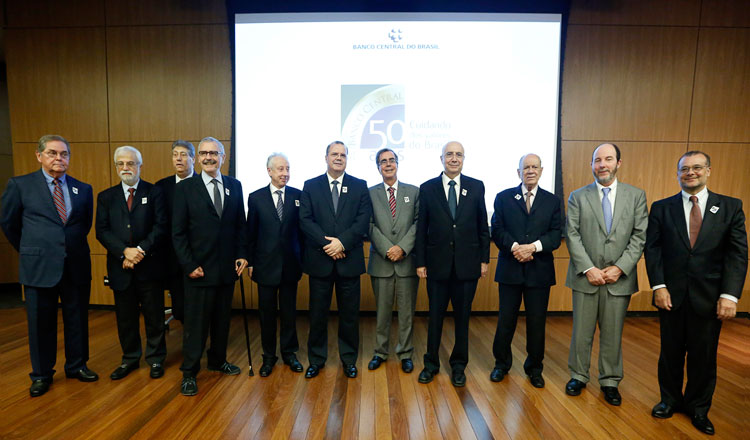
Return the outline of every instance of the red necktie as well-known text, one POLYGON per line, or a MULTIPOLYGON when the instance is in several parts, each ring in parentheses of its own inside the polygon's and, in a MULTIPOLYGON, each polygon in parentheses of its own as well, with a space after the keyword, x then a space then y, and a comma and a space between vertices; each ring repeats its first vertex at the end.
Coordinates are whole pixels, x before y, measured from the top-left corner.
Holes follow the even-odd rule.
POLYGON ((53 182, 55 186, 54 189, 53 198, 58 214, 63 224, 66 223, 67 217, 66 208, 60 180, 55 178, 53 182))
POLYGON ((128 189, 129 195, 127 199, 127 206, 129 211, 132 211, 133 201, 135 189, 134 188, 130 188, 128 189))
POLYGON ((389 187, 388 189, 389 195, 389 204, 391 212, 393 218, 395 218, 396 212, 396 202, 394 194, 395 189, 393 187, 389 187))
POLYGON ((702 224, 702 218, 699 204, 698 203, 698 198, 695 196, 691 196, 690 199, 693 205, 690 212, 690 223, 689 227, 691 248, 694 247, 696 241, 702 224))

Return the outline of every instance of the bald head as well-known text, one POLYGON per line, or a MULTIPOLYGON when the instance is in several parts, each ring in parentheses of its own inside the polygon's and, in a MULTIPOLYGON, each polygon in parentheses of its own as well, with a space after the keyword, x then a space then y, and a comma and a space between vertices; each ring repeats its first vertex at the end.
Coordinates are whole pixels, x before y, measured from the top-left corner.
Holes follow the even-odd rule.
POLYGON ((459 175, 462 170, 464 158, 464 148, 462 144, 454 141, 446 143, 442 150, 441 160, 443 164, 446 176, 452 179, 459 175))

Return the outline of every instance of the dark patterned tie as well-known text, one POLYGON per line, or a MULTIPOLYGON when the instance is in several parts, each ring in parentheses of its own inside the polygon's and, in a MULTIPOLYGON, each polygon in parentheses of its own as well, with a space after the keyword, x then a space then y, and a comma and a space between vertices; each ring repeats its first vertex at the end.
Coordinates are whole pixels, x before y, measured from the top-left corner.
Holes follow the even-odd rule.
POLYGON ((219 189, 218 183, 219 183, 217 179, 212 179, 211 181, 214 185, 214 191, 213 189, 214 196, 213 201, 216 211, 221 219, 222 213, 222 206, 221 193, 219 189))
POLYGON ((133 202, 135 189, 133 188, 129 188, 128 190, 129 194, 127 199, 127 203, 128 211, 132 211, 133 202))
POLYGON ((448 183, 450 187, 449 189, 448 200, 449 209, 453 219, 457 218, 456 217, 457 205, 457 196, 455 186, 456 182, 451 179, 448 183))
POLYGON ((55 184, 53 197, 56 208, 59 216, 63 224, 66 223, 67 217, 66 208, 60 181, 59 179, 54 179, 53 183, 55 184))
POLYGON ((690 200, 693 204, 690 212, 690 223, 689 227, 691 248, 694 247, 701 228, 702 223, 702 219, 700 207, 696 196, 690 196, 690 200))
POLYGON ((393 218, 395 218, 396 214, 396 202, 394 194, 395 190, 392 186, 388 188, 389 196, 389 200, 388 200, 391 212, 393 218))
POLYGON ((283 209, 284 203, 282 197, 282 190, 278 190, 274 193, 278 196, 277 201, 276 208, 277 214, 280 220, 284 219, 283 218, 283 209))

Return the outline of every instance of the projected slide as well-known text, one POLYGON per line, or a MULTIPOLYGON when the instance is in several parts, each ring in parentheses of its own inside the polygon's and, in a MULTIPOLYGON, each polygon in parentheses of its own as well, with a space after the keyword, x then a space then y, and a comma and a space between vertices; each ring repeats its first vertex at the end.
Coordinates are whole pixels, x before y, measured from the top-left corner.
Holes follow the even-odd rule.
POLYGON ((557 132, 560 41, 560 15, 450 14, 244 14, 236 16, 236 172, 247 193, 268 183, 264 160, 272 151, 284 152, 291 160, 291 186, 302 187, 304 180, 325 172, 324 147, 333 140, 342 140, 349 148, 347 172, 368 181, 369 186, 381 181, 374 162, 375 152, 387 146, 399 154, 399 180, 417 185, 441 173, 440 150, 447 141, 456 140, 466 146, 465 174, 485 181, 489 214, 497 191, 520 183, 516 171, 521 154, 534 151, 542 157, 544 170, 540 186, 554 192, 555 158, 557 132))

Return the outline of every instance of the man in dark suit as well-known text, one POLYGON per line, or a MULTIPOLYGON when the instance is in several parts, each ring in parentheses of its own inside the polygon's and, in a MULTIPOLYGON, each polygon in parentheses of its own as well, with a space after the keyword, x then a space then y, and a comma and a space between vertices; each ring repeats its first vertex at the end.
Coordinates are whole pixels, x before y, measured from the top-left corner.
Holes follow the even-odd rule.
POLYGON ((360 275, 365 272, 363 240, 368 231, 372 208, 366 182, 345 173, 348 149, 341 141, 335 141, 327 146, 326 155, 327 173, 305 182, 300 202, 299 219, 301 229, 305 236, 304 244, 303 269, 309 276, 310 299, 309 303, 310 327, 308 342, 309 366, 304 377, 309 378, 317 376, 327 360, 327 319, 334 287, 336 291, 339 316, 338 338, 339 354, 346 376, 353 379, 357 374, 356 362, 358 353, 359 334, 358 321, 360 298, 360 275))
POLYGON ((742 293, 748 262, 748 249, 744 215, 741 200, 711 192, 706 185, 711 172, 709 155, 700 151, 688 151, 678 161, 677 175, 682 192, 654 203, 649 218, 645 254, 648 277, 654 291, 653 302, 659 309, 661 344, 658 372, 661 400, 651 411, 655 418, 670 418, 675 411, 684 412, 691 417, 694 427, 707 434, 714 434, 714 426, 707 417, 717 379, 717 350, 722 321, 735 317, 738 300, 742 293), (687 383, 683 392, 683 380, 686 355, 687 359, 687 383))
POLYGON ((485 190, 483 182, 461 174, 464 160, 464 147, 454 140, 443 147, 441 158, 444 170, 441 175, 422 184, 419 197, 420 201, 415 250, 417 273, 420 278, 427 278, 427 288, 429 300, 429 317, 427 350, 424 356, 424 368, 419 376, 419 383, 429 383, 440 370, 439 350, 444 316, 450 300, 454 310, 455 342, 450 358, 450 364, 452 369, 451 380, 455 387, 465 386, 466 378, 464 371, 468 361, 468 335, 471 307, 479 278, 486 276, 489 260, 489 232, 485 202, 485 190))
POLYGON ((176 184, 185 179, 192 177, 194 172, 195 149, 192 143, 182 140, 176 140, 172 145, 172 162, 176 173, 166 177, 156 182, 155 186, 161 188, 165 201, 167 217, 166 235, 168 238, 165 242, 165 255, 168 256, 166 286, 170 293, 172 314, 177 321, 184 322, 184 275, 171 241, 171 229, 174 195, 176 184))
POLYGON ((556 284, 553 252, 561 244, 561 203, 558 197, 540 188, 538 183, 543 170, 540 157, 535 154, 528 154, 521 157, 517 172, 522 181, 522 185, 499 192, 496 196, 491 224, 491 237, 499 249, 498 264, 495 277, 499 290, 499 315, 493 346, 493 352, 496 364, 489 378, 494 382, 501 381, 512 365, 511 344, 516 327, 520 304, 523 298, 526 312, 527 357, 523 368, 535 388, 544 388, 544 380, 542 376, 545 341, 546 315, 551 285, 556 284))
POLYGON ((185 282, 185 314, 183 344, 183 376, 181 391, 182 395, 195 395, 198 391, 196 379, 207 336, 211 336, 211 346, 208 350, 208 370, 230 375, 240 374, 240 368, 227 362, 226 358, 232 298, 236 279, 247 266, 246 237, 246 226, 241 183, 234 178, 221 175, 220 168, 226 157, 223 144, 215 138, 206 137, 199 143, 198 154, 203 172, 185 180, 176 186, 175 191, 172 230, 173 245, 186 277, 185 282))
POLYGON ((139 310, 143 313, 146 333, 145 359, 150 366, 150 377, 155 378, 163 377, 164 371, 163 366, 166 355, 164 316, 163 273, 163 244, 166 239, 166 210, 161 189, 139 178, 143 155, 132 146, 121 146, 114 151, 115 167, 122 182, 98 194, 95 230, 97 238, 107 250, 107 269, 110 287, 114 292, 115 305, 118 334, 123 354, 121 364, 109 375, 112 380, 122 379, 138 367, 142 352, 140 333, 139 310))
POLYGON ((9 241, 20 254, 19 269, 19 281, 24 287, 29 333, 30 356, 32 365, 30 395, 35 398, 45 393, 52 382, 57 351, 57 321, 58 297, 62 306, 66 360, 64 368, 67 377, 90 383, 99 377, 85 365, 89 358, 88 337, 88 309, 90 295, 91 275, 90 253, 87 238, 93 220, 93 198, 91 186, 66 175, 70 157, 70 145, 63 137, 55 135, 46 135, 39 139, 36 156, 41 165, 41 170, 25 175, 11 178, 2 197, 0 219, 0 225, 9 241))
POLYGON ((274 153, 267 159, 267 169, 271 183, 250 194, 248 198, 248 243, 249 271, 252 278, 258 285, 259 311, 263 352, 263 363, 260 369, 260 377, 266 377, 271 374, 273 367, 277 361, 276 350, 277 305, 280 313, 280 338, 279 342, 282 361, 294 372, 300 372, 304 369, 295 354, 299 348, 296 327, 296 303, 297 285, 302 273, 301 262, 299 220, 299 210, 301 191, 287 185, 290 176, 288 159, 280 153, 274 153))

